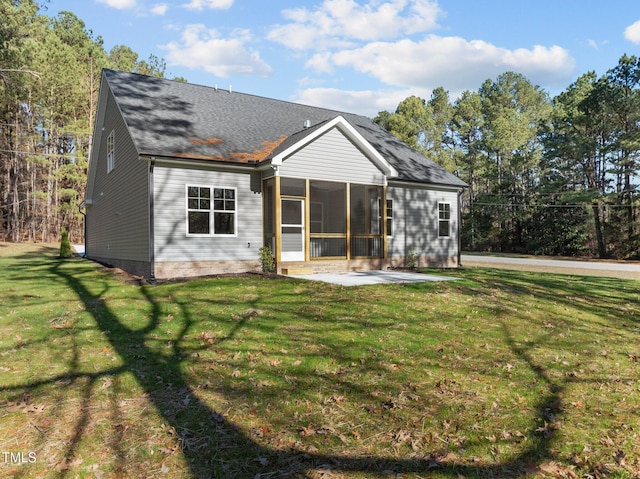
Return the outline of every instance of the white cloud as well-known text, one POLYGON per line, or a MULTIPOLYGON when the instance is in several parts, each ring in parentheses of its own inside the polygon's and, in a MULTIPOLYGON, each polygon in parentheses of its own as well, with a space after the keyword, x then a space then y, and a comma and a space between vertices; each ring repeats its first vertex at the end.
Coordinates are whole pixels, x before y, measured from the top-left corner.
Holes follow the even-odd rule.
POLYGON ((451 90, 477 89, 483 81, 510 70, 521 73, 535 83, 543 81, 546 85, 565 82, 573 73, 575 62, 566 50, 557 46, 548 47, 535 46, 531 49, 521 49, 511 50, 478 40, 468 41, 459 37, 445 37, 430 35, 419 41, 406 39, 395 42, 374 42, 359 48, 344 50, 310 61, 309 66, 325 71, 332 65, 339 67, 347 67, 372 76, 386 84, 404 87, 426 87, 431 88, 442 85, 451 90))
POLYGON ((297 92, 297 96, 294 101, 304 104, 364 115, 373 118, 382 110, 395 111, 399 103, 408 96, 415 95, 425 98, 430 98, 431 90, 421 89, 385 90, 375 91, 375 90, 353 91, 342 90, 335 88, 308 88, 297 92))
POLYGON ((249 39, 249 33, 245 30, 236 31, 231 38, 221 38, 218 32, 213 29, 207 29, 203 24, 186 25, 179 42, 171 42, 165 45, 160 45, 161 49, 165 50, 167 63, 171 66, 182 66, 196 70, 202 69, 220 77, 227 77, 235 73, 269 76, 272 70, 270 66, 261 59, 259 54, 244 45, 249 39))
POLYGON ((224 10, 228 10, 233 4, 235 0, 191 0, 191 2, 183 5, 185 8, 195 10, 212 9, 224 10))
POLYGON ((110 7, 118 9, 128 9, 136 7, 136 0, 98 0, 98 2, 108 5, 110 7))
POLYGON ((331 60, 331 52, 324 52, 313 55, 305 64, 305 67, 313 70, 318 73, 330 74, 334 73, 335 69, 333 64, 331 60))
POLYGON ((155 4, 151 9, 151 13, 155 15, 159 15, 160 16, 165 15, 168 9, 169 8, 167 4, 163 3, 159 4, 155 4))
POLYGON ((322 4, 314 10, 302 8, 284 10, 283 14, 291 23, 274 27, 268 34, 269 39, 293 49, 302 50, 312 49, 321 50, 328 48, 345 48, 354 45, 353 41, 370 41, 396 38, 402 35, 408 35, 431 30, 437 27, 438 16, 442 13, 435 0, 389 0, 383 2, 372 0, 363 5, 353 0, 324 0, 322 4))
POLYGON ((640 19, 627 27, 624 32, 624 37, 628 40, 635 44, 640 44, 640 19))

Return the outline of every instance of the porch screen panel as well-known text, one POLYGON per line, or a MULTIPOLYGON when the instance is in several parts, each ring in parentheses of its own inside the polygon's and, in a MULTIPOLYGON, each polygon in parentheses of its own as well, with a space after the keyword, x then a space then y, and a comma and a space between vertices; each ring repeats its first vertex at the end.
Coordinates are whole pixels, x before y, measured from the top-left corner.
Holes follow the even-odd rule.
POLYGON ((383 257, 382 221, 383 217, 381 205, 383 194, 383 188, 379 186, 368 185, 352 184, 350 187, 350 230, 351 234, 350 245, 350 253, 351 257, 383 257))
POLYGON ((340 183, 312 180, 309 187, 310 215, 310 257, 346 257, 347 248, 346 241, 347 221, 346 198, 346 184, 340 183))

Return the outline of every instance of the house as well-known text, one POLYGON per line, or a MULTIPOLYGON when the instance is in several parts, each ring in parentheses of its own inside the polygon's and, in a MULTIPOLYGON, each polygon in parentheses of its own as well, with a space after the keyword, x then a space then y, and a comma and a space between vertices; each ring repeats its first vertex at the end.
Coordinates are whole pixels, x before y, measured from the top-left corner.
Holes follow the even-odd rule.
POLYGON ((460 193, 466 186, 464 182, 412 149, 366 117, 220 89, 111 70, 103 71, 86 191, 86 256, 150 279, 170 278, 260 270, 259 250, 264 244, 273 248, 279 273, 301 268, 311 271, 342 271, 403 266, 409 253, 417 257, 419 265, 454 267, 459 264, 460 193))

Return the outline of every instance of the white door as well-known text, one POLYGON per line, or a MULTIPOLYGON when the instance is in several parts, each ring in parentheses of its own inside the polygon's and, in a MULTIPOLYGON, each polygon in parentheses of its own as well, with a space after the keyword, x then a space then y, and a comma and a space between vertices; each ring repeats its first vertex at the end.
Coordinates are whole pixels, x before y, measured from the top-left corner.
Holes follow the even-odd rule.
POLYGON ((295 199, 283 198, 281 201, 281 236, 282 246, 281 251, 282 255, 280 259, 284 262, 289 261, 305 261, 304 205, 304 200, 300 199, 295 199))

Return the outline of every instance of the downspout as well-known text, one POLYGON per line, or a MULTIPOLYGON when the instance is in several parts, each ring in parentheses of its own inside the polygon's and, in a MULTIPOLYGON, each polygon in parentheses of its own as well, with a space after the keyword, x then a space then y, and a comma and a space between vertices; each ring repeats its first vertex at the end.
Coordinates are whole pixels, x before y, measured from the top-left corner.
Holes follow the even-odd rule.
POLYGON ((84 208, 86 208, 86 204, 84 200, 78 205, 79 214, 80 213, 83 217, 83 227, 84 247, 84 251, 82 256, 83 258, 87 258, 88 257, 87 252, 87 238, 88 238, 87 234, 86 213, 81 210, 84 208))
POLYGON ((150 274, 149 281, 152 285, 156 283, 155 272, 155 256, 154 233, 154 190, 153 175, 155 163, 155 157, 151 157, 149 164, 148 187, 149 188, 148 193, 149 222, 148 226, 149 242, 149 252, 150 274))

